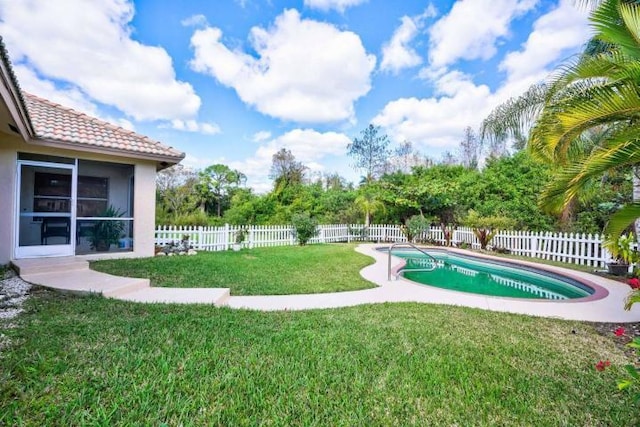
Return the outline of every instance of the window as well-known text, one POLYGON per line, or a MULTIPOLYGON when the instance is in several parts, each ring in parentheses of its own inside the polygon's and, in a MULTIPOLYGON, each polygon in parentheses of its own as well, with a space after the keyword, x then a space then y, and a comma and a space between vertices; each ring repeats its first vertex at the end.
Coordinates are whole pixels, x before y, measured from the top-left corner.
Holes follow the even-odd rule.
POLYGON ((107 208, 108 204, 109 188, 109 178, 85 176, 78 176, 77 200, 77 217, 100 217, 107 208))
POLYGON ((51 173, 35 172, 34 177, 34 183, 33 212, 70 212, 71 184, 71 174, 57 174, 51 173))

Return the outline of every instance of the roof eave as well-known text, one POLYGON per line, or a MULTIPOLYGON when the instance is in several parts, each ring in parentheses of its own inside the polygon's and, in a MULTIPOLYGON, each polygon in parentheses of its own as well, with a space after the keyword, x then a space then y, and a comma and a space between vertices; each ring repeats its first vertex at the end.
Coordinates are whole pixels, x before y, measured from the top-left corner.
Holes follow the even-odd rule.
POLYGON ((27 141, 35 136, 35 132, 32 124, 20 89, 18 85, 17 80, 10 65, 2 39, 0 37, 0 77, 2 84, 0 87, 0 94, 11 115, 22 138, 27 141))
POLYGON ((30 144, 47 147, 100 154, 113 155, 124 158, 156 161, 162 169, 178 163, 186 157, 184 153, 177 155, 166 155, 150 153, 138 152, 120 149, 105 147, 98 147, 91 145, 74 142, 66 142, 37 137, 26 140, 30 144))

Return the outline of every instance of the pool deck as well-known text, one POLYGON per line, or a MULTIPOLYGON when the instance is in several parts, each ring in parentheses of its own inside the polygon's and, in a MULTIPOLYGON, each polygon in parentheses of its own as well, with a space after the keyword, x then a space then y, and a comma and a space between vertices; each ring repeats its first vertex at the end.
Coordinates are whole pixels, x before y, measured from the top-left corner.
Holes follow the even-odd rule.
MULTIPOLYGON (((640 304, 629 311, 623 310, 624 302, 631 289, 625 284, 583 272, 522 261, 516 263, 543 269, 593 283, 600 288, 598 294, 605 297, 600 299, 588 298, 562 301, 530 300, 486 296, 458 292, 414 283, 402 278, 388 280, 388 254, 376 250, 381 244, 364 244, 357 247, 357 251, 376 259, 373 264, 361 270, 362 277, 378 286, 374 288, 357 291, 315 294, 271 296, 230 296, 228 288, 150 288, 148 279, 123 278, 93 271, 88 268, 88 262, 80 257, 45 259, 17 260, 13 262, 22 278, 29 282, 64 291, 80 293, 100 293, 110 298, 145 303, 196 303, 264 311, 322 309, 354 306, 364 304, 403 302, 434 303, 469 307, 495 311, 574 320, 617 323, 640 322, 640 304)), ((450 248, 450 251, 504 261, 508 260, 450 248)), ((404 262, 394 256, 392 264, 395 268, 404 262)))

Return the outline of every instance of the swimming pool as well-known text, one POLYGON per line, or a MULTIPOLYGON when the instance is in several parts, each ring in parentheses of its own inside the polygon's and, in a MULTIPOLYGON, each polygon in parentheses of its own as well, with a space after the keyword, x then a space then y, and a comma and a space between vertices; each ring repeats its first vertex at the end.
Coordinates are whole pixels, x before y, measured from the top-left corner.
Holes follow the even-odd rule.
POLYGON ((406 260, 406 265, 398 272, 406 279, 422 284, 457 291, 492 296, 546 300, 568 300, 588 297, 594 294, 595 290, 582 282, 562 275, 525 266, 495 260, 491 260, 439 250, 427 250, 430 257, 415 249, 392 249, 392 254, 406 260), (428 269, 433 271, 423 271, 428 269))

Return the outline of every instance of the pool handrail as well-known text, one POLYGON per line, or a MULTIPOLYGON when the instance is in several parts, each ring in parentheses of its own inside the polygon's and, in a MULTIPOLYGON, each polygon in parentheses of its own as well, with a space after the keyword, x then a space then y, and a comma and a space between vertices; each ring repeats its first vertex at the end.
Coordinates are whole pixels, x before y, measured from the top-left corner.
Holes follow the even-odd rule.
POLYGON ((422 253, 433 260, 434 264, 433 263, 433 268, 429 269, 424 269, 420 271, 432 271, 436 269, 437 259, 430 254, 414 244, 409 242, 396 242, 389 247, 388 252, 388 280, 391 281, 392 274, 391 273, 391 262, 392 250, 397 247, 406 246, 410 247, 422 253))

